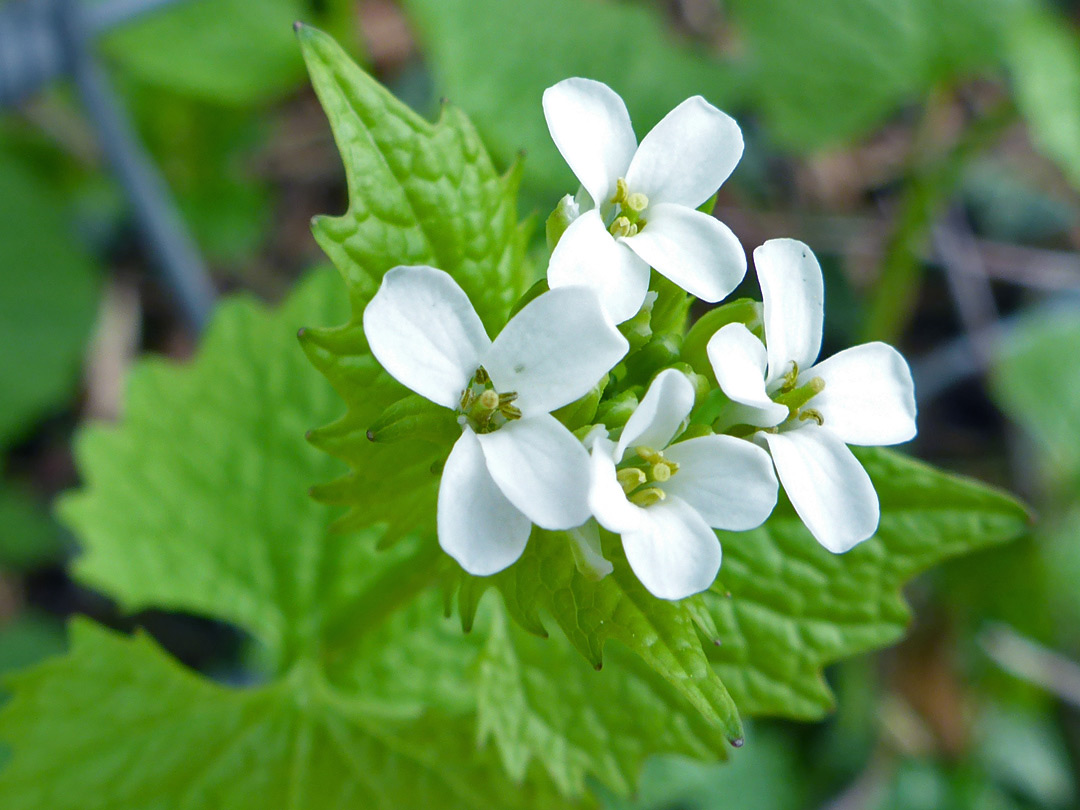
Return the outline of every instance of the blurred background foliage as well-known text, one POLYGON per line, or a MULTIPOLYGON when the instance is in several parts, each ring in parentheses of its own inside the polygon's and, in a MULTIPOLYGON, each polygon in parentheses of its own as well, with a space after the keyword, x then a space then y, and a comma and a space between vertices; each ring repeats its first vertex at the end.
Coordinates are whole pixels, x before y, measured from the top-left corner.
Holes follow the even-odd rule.
MULTIPOLYGON (((274 301, 320 256, 307 230, 311 215, 344 209, 343 179, 327 125, 307 83, 289 24, 299 18, 331 31, 396 94, 427 115, 447 96, 467 111, 504 167, 525 155, 522 213, 544 216, 573 182, 546 133, 539 97, 545 87, 570 74, 600 78, 625 96, 640 135, 683 98, 698 92, 737 117, 747 134, 747 156, 720 194, 717 211, 750 249, 769 237, 792 236, 806 240, 821 257, 828 277, 828 351, 868 337, 896 341, 913 363, 922 414, 913 454, 1019 492, 1039 517, 1027 539, 929 574, 908 591, 917 615, 909 640, 885 654, 846 662, 829 673, 838 695, 837 715, 821 725, 757 724, 729 765, 713 767, 672 758, 650 761, 635 802, 608 798, 610 808, 709 810, 1000 808, 1080 807, 1080 306, 1080 3, 1043 0, 230 0, 183 0, 106 34, 97 45, 137 129, 166 178, 221 291, 245 288, 274 301)), ((244 644, 233 630, 191 617, 153 613, 126 618, 102 598, 73 584, 64 572, 77 549, 48 514, 53 496, 76 483, 69 440, 80 420, 116 418, 125 369, 141 351, 186 358, 197 340, 136 236, 130 210, 72 90, 61 82, 0 116, 0 670, 20 667, 64 648, 63 619, 79 612, 116 627, 145 626, 186 664, 220 676, 244 678, 244 644)))

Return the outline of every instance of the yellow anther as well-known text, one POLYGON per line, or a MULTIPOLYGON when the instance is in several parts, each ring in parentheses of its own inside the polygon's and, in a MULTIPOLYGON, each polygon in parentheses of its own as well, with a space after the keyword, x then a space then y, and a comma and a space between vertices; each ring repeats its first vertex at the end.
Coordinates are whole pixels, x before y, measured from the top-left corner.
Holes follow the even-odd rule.
POLYGON ((795 388, 799 374, 799 366, 795 361, 791 361, 791 369, 784 375, 781 390, 785 392, 795 388))
POLYGON ((800 421, 811 419, 815 421, 819 426, 824 424, 824 419, 819 410, 806 408, 800 411, 798 417, 800 421))
POLYGON ((628 191, 628 187, 625 178, 619 178, 617 181, 616 191, 610 202, 614 204, 622 204, 626 199, 628 191))
POLYGON ((650 487, 639 491, 630 496, 630 501, 635 504, 642 507, 647 507, 663 501, 666 497, 666 493, 661 489, 657 487, 650 487))
POLYGON ((522 415, 520 409, 511 404, 499 405, 499 412, 509 421, 520 419, 522 415))
POLYGON ((634 452, 643 460, 651 464, 656 464, 664 461, 662 453, 654 449, 647 446, 637 446, 634 452))
POLYGON ((636 233, 636 229, 627 217, 623 216, 619 216, 613 222, 608 231, 616 238, 631 236, 636 233))
POLYGON ((482 385, 488 383, 490 379, 489 375, 483 367, 479 367, 476 371, 474 377, 475 382, 482 385))
POLYGON ((628 495, 647 481, 645 473, 640 468, 626 468, 617 471, 617 479, 624 493, 628 495))
POLYGON ((642 213, 648 206, 649 202, 648 197, 644 194, 637 191, 626 196, 625 206, 636 213, 642 213))
POLYGON ((652 480, 659 482, 664 482, 670 479, 673 472, 668 464, 664 462, 660 462, 652 465, 651 474, 652 480))

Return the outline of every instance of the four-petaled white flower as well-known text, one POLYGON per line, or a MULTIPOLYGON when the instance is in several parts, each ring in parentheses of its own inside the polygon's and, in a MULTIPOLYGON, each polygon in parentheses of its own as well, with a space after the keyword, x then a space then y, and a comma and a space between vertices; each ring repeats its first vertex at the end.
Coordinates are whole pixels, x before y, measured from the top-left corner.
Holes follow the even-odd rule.
POLYGON ((592 481, 588 503, 599 524, 621 536, 628 563, 646 588, 661 599, 681 599, 710 587, 721 564, 721 546, 712 528, 740 531, 757 527, 769 516, 776 502, 778 486, 768 454, 753 443, 732 436, 706 435, 671 444, 694 406, 694 388, 682 372, 669 368, 658 375, 626 424, 617 443, 604 436, 592 437, 592 481))
POLYGON ((730 424, 766 428, 754 436, 768 445, 779 477, 797 513, 820 543, 832 552, 842 553, 874 534, 879 521, 879 501, 870 478, 847 445, 866 446, 890 445, 908 441, 916 435, 914 387, 906 360, 891 346, 875 342, 849 348, 815 365, 821 346, 824 296, 821 268, 809 247, 794 239, 775 239, 755 249, 754 261, 763 296, 765 345, 742 324, 728 324, 711 338, 706 351, 722 391, 734 402, 726 420, 730 424))
POLYGON ((612 89, 597 81, 571 77, 547 89, 543 97, 544 112, 553 141, 591 199, 592 207, 579 215, 564 232, 552 254, 547 275, 550 288, 583 284, 594 288, 616 323, 636 315, 648 292, 650 266, 693 295, 708 302, 717 302, 729 294, 746 274, 746 256, 738 240, 727 226, 696 208, 712 196, 734 169, 744 151, 741 131, 733 119, 698 96, 686 100, 669 113, 638 145, 624 102, 612 89))
POLYGON ((491 342, 465 291, 446 273, 432 267, 397 267, 385 274, 380 288, 363 313, 363 328, 373 355, 394 378, 434 403, 456 410, 463 429, 445 464, 438 494, 437 528, 440 545, 472 575, 492 574, 517 561, 526 546, 532 523, 547 529, 570 529, 588 520, 589 456, 583 445, 549 413, 585 395, 626 353, 628 345, 603 310, 594 292, 582 287, 550 291, 529 302, 491 342))

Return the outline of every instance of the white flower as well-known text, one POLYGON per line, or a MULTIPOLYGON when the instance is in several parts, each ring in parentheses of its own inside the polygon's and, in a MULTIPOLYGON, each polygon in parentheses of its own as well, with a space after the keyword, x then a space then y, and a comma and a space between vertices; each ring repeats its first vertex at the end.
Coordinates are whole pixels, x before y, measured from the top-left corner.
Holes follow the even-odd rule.
POLYGON ((778 486, 768 454, 752 443, 732 436, 708 435, 670 444, 694 406, 694 388, 684 374, 670 368, 656 377, 616 443, 605 437, 595 437, 592 447, 592 477, 588 503, 599 524, 620 535, 630 567, 649 591, 659 598, 680 599, 709 588, 715 579, 721 563, 721 546, 712 528, 740 531, 757 527, 769 516, 776 502, 778 486))
POLYGON ((832 552, 843 553, 872 535, 879 524, 879 502, 871 480, 847 445, 869 446, 898 444, 916 435, 914 387, 906 360, 893 348, 879 341, 849 348, 815 365, 821 346, 824 301, 822 270, 808 246, 790 238, 767 241, 753 253, 763 297, 765 345, 742 324, 728 324, 711 338, 706 351, 721 388, 734 404, 726 422, 769 429, 755 435, 769 447, 780 479, 797 513, 820 543, 832 552))
POLYGON ((490 575, 514 563, 524 550, 533 524, 549 529, 567 529, 584 523, 589 517, 587 499, 589 463, 587 450, 550 412, 585 395, 627 352, 627 343, 610 322, 591 289, 568 288, 545 293, 524 306, 492 343, 464 290, 444 271, 422 267, 397 267, 385 274, 380 288, 363 313, 363 328, 373 355, 394 378, 434 403, 457 410, 463 431, 446 461, 438 494, 437 523, 440 546, 473 575, 490 575))
POLYGON ((562 236, 552 254, 547 277, 551 288, 583 284, 593 287, 616 322, 628 320, 640 309, 648 288, 650 266, 698 298, 714 303, 727 296, 746 274, 746 256, 739 242, 727 226, 695 209, 711 197, 732 172, 744 151, 741 132, 734 120, 698 96, 686 100, 668 114, 638 145, 623 99, 604 84, 586 79, 570 78, 547 89, 543 97, 545 116, 554 142, 592 200, 593 207, 576 218, 562 236))

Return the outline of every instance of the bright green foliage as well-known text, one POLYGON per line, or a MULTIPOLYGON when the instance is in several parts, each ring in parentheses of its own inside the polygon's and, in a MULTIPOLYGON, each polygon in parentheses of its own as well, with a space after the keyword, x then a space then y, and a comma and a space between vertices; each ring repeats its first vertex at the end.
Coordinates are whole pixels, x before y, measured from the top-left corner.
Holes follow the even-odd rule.
POLYGON ((1080 185, 1080 39, 1065 21, 1039 3, 1018 0, 1016 12, 1011 15, 1005 34, 1007 63, 1012 75, 1017 105, 1029 124, 1035 145, 1048 157, 1055 161, 1073 185, 1080 185))
POLYGON ((312 419, 331 418, 340 408, 335 396, 295 348, 295 327, 309 320, 334 320, 344 313, 330 272, 313 277, 280 312, 271 315, 247 299, 230 301, 208 331, 199 360, 181 371, 161 360, 141 363, 131 376, 122 427, 91 427, 79 436, 76 451, 87 487, 63 501, 60 515, 81 538, 85 551, 76 561, 75 575, 91 586, 110 593, 129 611, 151 606, 221 617, 250 631, 279 655, 306 642, 294 636, 320 621, 320 613, 341 607, 347 595, 327 590, 326 575, 341 575, 334 583, 348 583, 347 570, 326 570, 328 558, 356 541, 327 534, 330 514, 310 501, 307 488, 339 470, 332 459, 298 441, 312 419), (250 362, 264 354, 275 362, 250 362))
POLYGON ((417 116, 353 63, 327 35, 303 26, 298 33, 315 88, 330 120, 343 159, 350 198, 349 211, 341 217, 316 219, 315 237, 345 278, 354 310, 351 322, 342 328, 305 331, 304 348, 349 405, 347 416, 310 436, 315 445, 348 461, 352 471, 349 476, 319 490, 320 498, 352 506, 347 525, 361 527, 385 521, 395 536, 416 528, 432 530, 437 478, 430 470, 448 454, 449 447, 417 439, 372 444, 365 433, 386 408, 407 392, 388 377, 369 353, 360 322, 363 307, 376 290, 383 274, 396 265, 427 264, 451 273, 468 294, 492 335, 504 324, 510 307, 527 286, 523 268, 524 234, 516 220, 517 171, 500 177, 467 118, 454 107, 445 106, 440 121, 433 125, 417 116))
POLYGON ((317 21, 343 34, 347 31, 352 4, 338 0, 318 4, 307 0, 259 0, 257 13, 253 13, 251 0, 191 0, 146 15, 110 34, 104 41, 105 53, 129 75, 143 82, 217 104, 244 106, 270 101, 302 83, 303 67, 290 29, 295 20, 315 20, 316 8, 321 8, 317 21))
POLYGON ((737 0, 731 4, 732 19, 746 35, 749 52, 753 100, 767 114, 773 136, 787 146, 802 150, 819 148, 862 135, 906 102, 917 100, 936 83, 994 64, 999 55, 998 34, 1001 10, 1000 0, 821 0, 809 4, 800 0, 737 0))
MULTIPOLYGON (((457 617, 448 617, 437 585, 445 572, 433 538, 405 537, 389 549, 377 550, 378 532, 348 535, 331 532, 333 513, 305 496, 308 483, 332 474, 339 464, 303 443, 303 426, 328 418, 338 407, 332 391, 293 343, 296 324, 343 317, 344 294, 331 272, 313 275, 276 313, 242 299, 223 303, 196 360, 183 368, 149 360, 134 370, 122 425, 85 431, 78 457, 87 487, 65 499, 61 512, 86 547, 75 573, 130 608, 166 608, 230 621, 255 635, 276 681, 255 691, 224 690, 186 674, 146 640, 121 640, 86 625, 77 628, 74 654, 16 681, 17 702, 0 720, 0 736, 17 750, 11 771, 0 771, 0 806, 65 808, 91 792, 106 806, 154 806, 194 772, 189 806, 232 806, 230 788, 272 806, 269 791, 297 791, 297 808, 335 807, 348 794, 359 805, 423 806, 421 791, 444 791, 451 800, 467 787, 472 796, 439 807, 547 807, 552 783, 570 797, 581 797, 587 775, 625 795, 648 754, 670 752, 710 759, 723 755, 721 731, 643 661, 616 649, 599 674, 559 635, 542 641, 509 624, 502 604, 491 599, 468 636, 457 617), (26 793, 44 766, 66 774, 55 795, 26 793), (106 783, 115 768, 131 772, 130 782, 106 783), (214 766, 207 756, 227 747, 226 757, 214 766), (518 788, 499 775, 501 759, 518 788), (384 788, 381 773, 388 767, 396 774, 384 788), (292 771, 291 784, 273 781, 292 771), (168 695, 165 702, 139 695, 168 695)), ((682 643, 696 646, 693 628, 684 621, 682 643)), ((648 598, 635 582, 635 599, 648 598)))
POLYGON ((66 402, 77 378, 85 345, 96 311, 96 270, 88 254, 73 236, 62 200, 34 176, 10 160, 0 161, 0 291, 0 344, 6 348, 0 354, 0 446, 20 436, 36 418, 66 402))
MULTIPOLYGON (((616 645, 608 650, 603 670, 596 672, 577 655, 558 632, 550 639, 539 638, 507 623, 501 612, 495 613, 479 664, 477 686, 480 735, 494 739, 512 776, 520 778, 533 758, 542 764, 563 791, 573 795, 582 791, 584 777, 589 773, 620 794, 629 794, 636 784, 645 753, 649 751, 672 751, 707 760, 725 757, 726 739, 721 727, 696 709, 657 673, 667 662, 644 661, 616 645)), ((656 630, 638 625, 642 631, 659 637, 664 630, 659 617, 656 630)), ((656 656, 678 656, 676 650, 658 650, 656 656)), ((698 647, 689 632, 685 638, 689 649, 698 647)))
POLYGON ((1029 515, 1012 497, 968 480, 951 476, 887 450, 858 451, 880 497, 882 516, 877 534, 845 555, 832 555, 815 542, 788 504, 781 504, 763 527, 748 533, 721 533, 725 559, 717 583, 702 599, 717 628, 717 645, 706 649, 743 715, 776 715, 801 719, 818 719, 833 707, 832 696, 822 677, 822 668, 829 663, 894 643, 902 635, 910 615, 899 590, 910 577, 949 558, 1015 538, 1025 530, 1029 515))
POLYGON ((418 721, 399 722, 380 714, 377 695, 342 695, 326 683, 315 669, 299 665, 282 681, 266 687, 245 690, 221 687, 182 669, 145 637, 124 639, 82 620, 72 626, 72 652, 7 681, 14 698, 1 713, 4 736, 17 744, 12 760, 0 774, 0 803, 23 810, 111 810, 117 807, 254 810, 277 807, 337 810, 360 807, 437 807, 449 810, 484 810, 493 806, 537 810, 569 806, 544 787, 511 784, 501 773, 492 751, 480 752, 471 745, 469 724, 432 714, 418 721))
POLYGON ((699 93, 719 106, 728 106, 743 84, 735 70, 673 38, 660 15, 645 5, 585 0, 407 0, 404 4, 430 57, 439 91, 464 107, 475 120, 483 122, 484 137, 501 159, 508 160, 522 148, 526 149, 525 182, 532 191, 572 193, 578 186, 549 138, 541 107, 542 90, 571 75, 605 81, 624 97, 640 136, 683 99, 699 93))
POLYGON ((535 531, 523 556, 510 569, 485 579, 467 577, 462 592, 462 612, 467 620, 480 593, 494 585, 503 595, 510 613, 521 626, 539 635, 547 635, 540 613, 549 613, 572 644, 594 667, 601 668, 606 641, 615 639, 631 649, 682 693, 703 716, 720 728, 730 742, 741 743, 742 729, 736 707, 720 679, 708 665, 697 635, 693 616, 684 604, 656 599, 644 588, 630 569, 616 542, 605 545, 605 555, 615 566, 612 574, 598 582, 584 575, 576 568, 565 533, 535 531))

